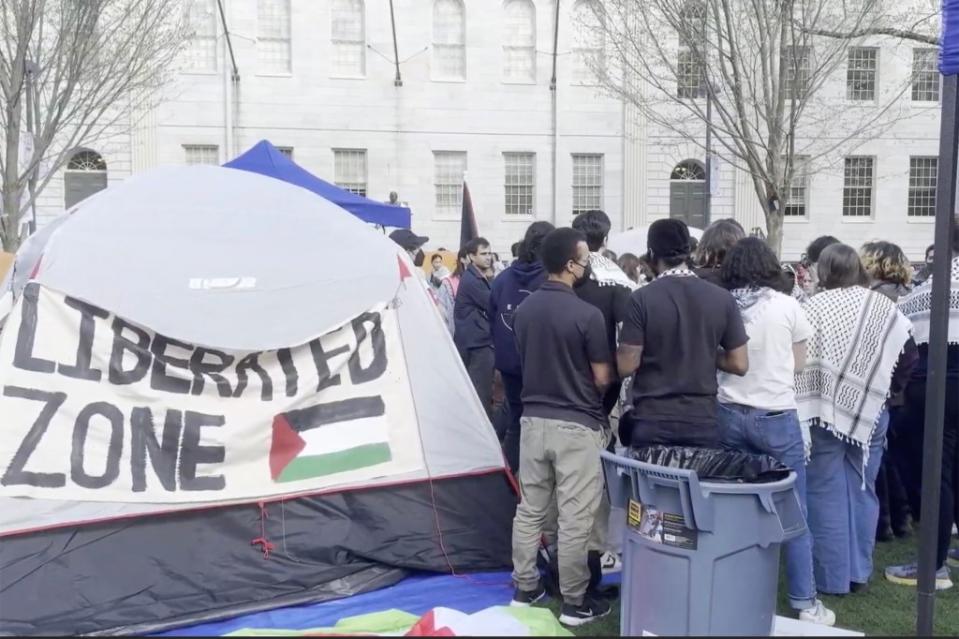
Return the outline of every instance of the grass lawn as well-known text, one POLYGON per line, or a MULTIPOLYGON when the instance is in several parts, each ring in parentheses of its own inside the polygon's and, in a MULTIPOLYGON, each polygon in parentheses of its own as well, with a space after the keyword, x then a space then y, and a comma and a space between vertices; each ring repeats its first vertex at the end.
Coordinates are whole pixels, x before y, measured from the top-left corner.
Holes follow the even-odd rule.
MULTIPOLYGON (((837 626, 848 629, 861 631, 869 635, 915 635, 916 593, 914 589, 889 583, 882 576, 883 569, 890 564, 905 563, 914 559, 916 549, 915 538, 876 545, 874 576, 867 592, 841 597, 823 597, 825 604, 837 613, 837 626)), ((935 635, 959 636, 959 585, 950 590, 939 594, 936 602, 935 635)), ((619 636, 619 602, 610 616, 581 628, 575 633, 581 636, 619 636)), ((793 616, 784 597, 785 588, 782 584, 780 590, 779 615, 793 616)), ((547 605, 558 614, 559 605, 552 601, 547 605)), ((953 569, 953 581, 959 580, 959 570, 953 569)), ((781 585, 784 578, 781 571, 781 585)))

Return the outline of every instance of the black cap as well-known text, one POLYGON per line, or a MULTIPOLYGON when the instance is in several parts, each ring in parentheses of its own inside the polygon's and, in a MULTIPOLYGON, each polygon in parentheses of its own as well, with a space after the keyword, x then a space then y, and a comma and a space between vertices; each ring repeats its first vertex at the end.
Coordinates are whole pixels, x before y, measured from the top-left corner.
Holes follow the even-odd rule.
POLYGON ((425 236, 418 236, 408 229, 398 229, 390 233, 389 238, 404 249, 408 251, 416 250, 422 247, 425 243, 429 241, 429 238, 425 236))
POLYGON ((654 222, 648 229, 647 246, 656 258, 669 258, 687 255, 690 253, 690 234, 687 226, 683 221, 676 219, 661 219, 654 222))

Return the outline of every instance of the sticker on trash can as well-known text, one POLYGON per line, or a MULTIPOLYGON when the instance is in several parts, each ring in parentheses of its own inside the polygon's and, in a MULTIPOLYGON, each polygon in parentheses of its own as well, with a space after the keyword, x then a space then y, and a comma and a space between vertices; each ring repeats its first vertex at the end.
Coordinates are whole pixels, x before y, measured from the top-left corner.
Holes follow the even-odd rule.
POLYGON ((627 522, 630 527, 634 528, 638 528, 640 525, 642 513, 642 507, 640 503, 630 499, 628 500, 627 517, 627 522))
POLYGON ((698 532, 685 526, 685 521, 682 515, 661 512, 654 508, 630 500, 628 504, 627 519, 629 526, 637 530, 638 534, 651 542, 691 550, 698 550, 698 532))

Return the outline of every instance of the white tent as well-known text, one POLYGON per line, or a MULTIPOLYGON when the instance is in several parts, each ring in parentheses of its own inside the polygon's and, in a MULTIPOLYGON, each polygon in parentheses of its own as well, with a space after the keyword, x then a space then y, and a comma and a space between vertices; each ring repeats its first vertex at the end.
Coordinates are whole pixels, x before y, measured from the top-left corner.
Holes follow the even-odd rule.
MULTIPOLYGON (((609 235, 607 243, 607 248, 619 255, 626 253, 631 253, 639 257, 647 252, 647 238, 649 225, 645 225, 609 235)), ((689 227, 690 235, 698 240, 702 237, 703 230, 693 227, 689 227)))
MULTIPOLYGON (((205 529, 209 510, 338 499, 351 506, 337 516, 355 526, 336 543, 365 543, 384 564, 438 569, 461 562, 468 569, 507 562, 511 500, 499 444, 430 296, 403 250, 358 219, 310 192, 268 177, 219 167, 200 166, 154 170, 98 194, 30 243, 18 260, 16 276, 7 279, 16 300, 0 335, 0 414, 4 415, 0 445, 0 567, 6 566, 18 542, 28 545, 44 535, 65 535, 131 520, 147 527, 167 516, 187 517, 185 528, 205 529), (370 521, 372 504, 406 504, 389 531, 370 521), (472 531, 443 544, 443 526, 472 531), (437 501, 445 499, 443 525, 438 521, 437 501)), ((88 560, 75 553, 31 561, 30 584, 0 591, 0 608, 25 607, 44 577, 72 581, 92 577, 88 560)), ((45 601, 24 625, 0 626, 10 631, 98 631, 117 626, 114 608, 87 614, 88 627, 43 625, 45 601)), ((184 605, 168 614, 182 620, 208 614, 210 605, 190 576, 165 596, 183 598, 184 605)), ((167 576, 203 568, 216 580, 210 561, 182 554, 165 559, 167 576)), ((129 562, 141 550, 133 536, 129 545, 89 551, 129 562)), ((322 511, 303 512, 301 530, 326 520, 322 511)), ((152 612, 132 607, 129 618, 151 619, 152 612)), ((111 597, 123 599, 123 589, 110 584, 111 597)), ((69 609, 48 615, 61 621, 69 609)), ((240 577, 228 571, 223 582, 240 577)))

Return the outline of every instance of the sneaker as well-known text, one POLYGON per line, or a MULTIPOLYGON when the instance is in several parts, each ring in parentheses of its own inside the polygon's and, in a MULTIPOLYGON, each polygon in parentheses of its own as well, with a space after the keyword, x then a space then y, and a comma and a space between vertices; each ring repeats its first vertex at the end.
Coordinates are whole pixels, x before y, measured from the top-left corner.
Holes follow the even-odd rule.
POLYGON ((566 626, 576 627, 584 625, 610 614, 611 610, 611 606, 609 602, 601 599, 586 597, 581 605, 563 604, 561 614, 559 618, 560 623, 566 626))
POLYGON ((959 548, 953 548, 948 551, 947 560, 947 564, 957 568, 959 568, 959 548))
POLYGON ((513 598, 509 605, 512 607, 520 607, 527 608, 540 601, 546 597, 546 590, 540 583, 533 591, 525 591, 518 588, 515 589, 513 598))
POLYGON ((816 599, 813 606, 810 608, 800 611, 798 619, 802 622, 811 623, 830 627, 835 625, 836 619, 835 613, 827 608, 820 599, 816 599))
MULTIPOLYGON (((916 587, 918 584, 918 565, 915 563, 904 565, 887 567, 885 571, 885 578, 889 581, 896 584, 916 587)), ((935 587, 937 591, 943 591, 952 588, 953 584, 947 567, 945 565, 937 571, 936 576, 935 587)))
POLYGON ((622 571, 622 563, 619 555, 613 552, 607 551, 601 557, 601 566, 603 575, 622 571))

